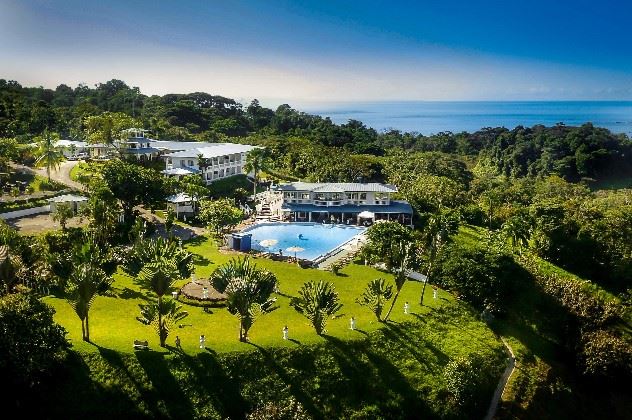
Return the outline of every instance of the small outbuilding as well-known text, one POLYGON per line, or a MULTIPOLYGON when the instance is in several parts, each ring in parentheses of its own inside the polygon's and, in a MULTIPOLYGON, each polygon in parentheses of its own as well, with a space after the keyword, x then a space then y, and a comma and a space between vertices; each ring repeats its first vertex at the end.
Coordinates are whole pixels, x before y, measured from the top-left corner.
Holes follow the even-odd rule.
POLYGON ((72 209, 74 213, 78 213, 86 204, 89 198, 82 196, 70 194, 66 194, 60 196, 54 197, 48 200, 50 204, 50 211, 54 212, 59 204, 68 204, 72 209))
POLYGON ((186 216, 184 215, 191 216, 195 214, 197 205, 196 206, 197 199, 185 193, 179 193, 174 195, 167 198, 167 207, 172 209, 175 213, 178 219, 181 215, 186 216))

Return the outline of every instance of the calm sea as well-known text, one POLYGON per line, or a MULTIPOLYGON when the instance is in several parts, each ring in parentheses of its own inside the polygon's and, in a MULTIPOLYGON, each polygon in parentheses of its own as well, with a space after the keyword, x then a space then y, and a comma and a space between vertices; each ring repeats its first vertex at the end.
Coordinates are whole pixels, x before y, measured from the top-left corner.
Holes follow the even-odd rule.
POLYGON ((345 123, 351 119, 356 119, 377 130, 397 129, 406 132, 418 132, 426 135, 443 131, 459 132, 464 131, 472 132, 484 127, 496 127, 501 126, 511 129, 519 125, 531 127, 536 124, 550 126, 561 122, 570 126, 580 125, 591 121, 594 125, 607 128, 616 133, 625 133, 632 137, 632 101, 561 101, 539 102, 515 102, 362 102, 326 105, 314 105, 300 107, 306 112, 332 118, 335 123, 345 123))

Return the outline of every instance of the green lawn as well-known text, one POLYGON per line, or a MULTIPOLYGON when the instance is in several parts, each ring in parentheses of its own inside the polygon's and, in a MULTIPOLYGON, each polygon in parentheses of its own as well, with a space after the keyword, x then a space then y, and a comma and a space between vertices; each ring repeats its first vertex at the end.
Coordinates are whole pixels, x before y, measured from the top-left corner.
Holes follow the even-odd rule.
MULTIPOLYGON (((362 338, 364 333, 348 330, 350 316, 356 317, 357 328, 370 332, 380 326, 368 309, 360 306, 355 301, 370 280, 379 277, 393 278, 387 274, 370 267, 352 264, 343 269, 340 277, 328 272, 312 269, 302 269, 292 264, 256 258, 257 265, 271 270, 277 275, 282 295, 276 295, 279 308, 259 318, 250 332, 251 342, 266 347, 278 346, 293 347, 295 343, 282 340, 282 327, 288 325, 291 337, 303 344, 324 342, 323 338, 317 336, 306 319, 289 306, 290 299, 306 280, 326 280, 334 283, 344 305, 338 318, 330 321, 327 327, 329 335, 345 340, 362 338)), ((134 339, 148 340, 152 349, 160 351, 157 335, 151 327, 142 324, 135 319, 139 314, 138 306, 153 296, 135 283, 134 279, 120 272, 115 275, 115 280, 110 295, 96 298, 90 313, 91 337, 94 344, 85 343, 80 339, 81 329, 79 320, 68 303, 62 299, 51 296, 44 300, 56 309, 56 320, 69 331, 69 337, 75 349, 82 351, 96 351, 99 346, 126 353, 133 352, 132 343, 134 339)), ((176 335, 180 336, 183 348, 188 353, 199 352, 198 344, 199 334, 207 336, 207 347, 220 352, 252 350, 253 346, 238 342, 238 320, 224 308, 214 308, 211 313, 204 312, 202 308, 184 305, 190 316, 183 321, 187 326, 173 330, 167 341, 172 345, 176 335)), ((422 284, 415 282, 407 282, 392 315, 394 321, 412 320, 415 315, 403 315, 403 307, 405 300, 411 304, 411 312, 422 316, 430 310, 453 300, 450 294, 439 291, 439 299, 434 300, 431 293, 426 293, 424 307, 418 304, 422 284)), ((203 239, 194 244, 188 244, 187 248, 196 255, 196 276, 208 277, 217 266, 228 261, 233 255, 221 254, 213 241, 203 239)), ((180 281, 178 287, 187 281, 180 281)))
MULTIPOLYGON (((91 344, 81 341, 80 322, 67 302, 53 296, 44 299, 56 309, 55 319, 66 328, 74 350, 66 365, 65 374, 46 392, 40 393, 33 405, 35 410, 52 418, 118 417, 129 418, 242 418, 265 402, 284 408, 297 400, 312 418, 453 418, 482 417, 505 362, 502 347, 492 331, 465 306, 441 290, 438 299, 433 299, 431 291, 425 295, 425 307, 418 304, 421 286, 418 282, 406 282, 389 324, 377 324, 372 313, 354 302, 370 279, 389 276, 370 267, 352 264, 344 268, 340 277, 328 272, 257 258, 255 263, 273 271, 278 277, 282 294, 277 295, 279 308, 257 320, 250 332, 251 343, 238 342, 238 320, 223 307, 206 314, 202 308, 184 305, 191 315, 183 321, 187 327, 175 329, 169 336, 166 349, 160 348, 155 331, 137 321, 138 305, 151 298, 151 294, 139 287, 133 279, 121 273, 116 273, 111 295, 97 297, 91 312, 91 344), (330 321, 323 337, 317 336, 305 318, 289 306, 289 301, 305 281, 322 279, 334 282, 344 305, 339 318, 330 321), (452 404, 443 376, 444 367, 450 360, 474 353, 482 357, 487 363, 478 374, 485 378, 466 414, 452 404), (149 340, 151 351, 133 351, 133 339, 149 340), (184 355, 173 349, 175 334, 181 337, 184 355), (207 348, 201 351, 197 345, 200 333, 207 336, 207 348), (282 340, 282 327, 288 324, 291 341, 282 340), (356 317, 358 330, 352 331, 348 328, 350 316, 356 317), (403 314, 403 305, 407 300, 411 306, 411 314, 403 314)), ((195 254, 196 276, 205 277, 233 256, 219 252, 213 241, 198 238, 185 246, 195 254)))

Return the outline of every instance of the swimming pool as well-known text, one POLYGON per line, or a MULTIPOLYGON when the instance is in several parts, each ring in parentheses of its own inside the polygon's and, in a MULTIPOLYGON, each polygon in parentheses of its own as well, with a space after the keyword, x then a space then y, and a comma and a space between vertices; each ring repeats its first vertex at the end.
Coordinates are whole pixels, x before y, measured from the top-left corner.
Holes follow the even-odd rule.
POLYGON ((279 249, 283 250, 283 255, 294 255, 294 252, 286 249, 293 247, 297 247, 305 249, 296 254, 298 258, 314 261, 318 261, 356 236, 364 232, 365 228, 361 227, 340 225, 326 225, 314 223, 270 223, 256 224, 243 230, 242 233, 252 234, 252 249, 261 251, 278 253, 279 249), (268 246, 261 246, 263 240, 265 245, 271 244, 268 246))

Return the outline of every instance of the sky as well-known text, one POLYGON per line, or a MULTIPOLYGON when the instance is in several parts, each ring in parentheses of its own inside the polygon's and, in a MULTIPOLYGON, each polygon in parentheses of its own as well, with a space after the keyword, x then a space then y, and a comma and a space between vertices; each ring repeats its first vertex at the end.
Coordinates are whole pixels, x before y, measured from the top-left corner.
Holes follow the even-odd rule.
POLYGON ((91 85, 117 77, 147 94, 180 93, 202 91, 246 101, 256 97, 269 106, 287 101, 293 104, 366 101, 431 100, 632 100, 632 0, 434 0, 430 1, 330 0, 305 1, 299 0, 180 0, 176 1, 138 0, 0 0, 0 78, 15 80, 26 86, 91 85))

